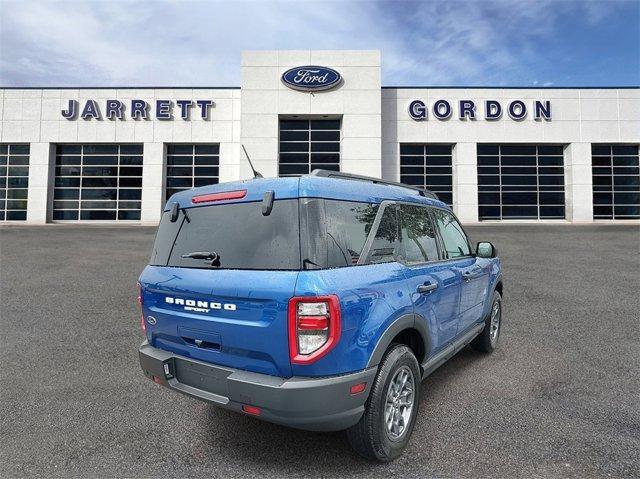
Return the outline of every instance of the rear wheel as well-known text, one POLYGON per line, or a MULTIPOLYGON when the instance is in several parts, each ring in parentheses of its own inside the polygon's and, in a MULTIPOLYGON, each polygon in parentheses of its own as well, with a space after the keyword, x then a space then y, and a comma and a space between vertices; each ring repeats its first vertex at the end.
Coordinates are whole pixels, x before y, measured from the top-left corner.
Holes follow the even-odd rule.
POLYGON ((496 347, 500 333, 502 320, 502 301, 500 293, 494 291, 491 309, 485 321, 485 326, 483 331, 471 342, 471 346, 476 350, 481 352, 490 353, 494 351, 496 347))
POLYGON ((393 344, 389 349, 382 360, 368 399, 365 405, 365 412, 359 423, 347 430, 347 436, 352 446, 360 454, 366 458, 383 462, 391 461, 400 455, 409 441, 417 415, 421 378, 418 363, 411 349, 404 345, 393 344))

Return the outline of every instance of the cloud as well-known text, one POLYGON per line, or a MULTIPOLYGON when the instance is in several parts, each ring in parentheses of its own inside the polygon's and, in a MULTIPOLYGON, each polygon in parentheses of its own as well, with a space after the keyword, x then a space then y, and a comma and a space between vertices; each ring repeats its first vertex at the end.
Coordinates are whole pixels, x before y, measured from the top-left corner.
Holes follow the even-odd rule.
MULTIPOLYGON (((140 2, 126 0, 109 1, 0 1, 0 84, 8 86, 102 86, 125 85, 156 86, 236 86, 240 84, 239 71, 240 51, 246 49, 381 49, 383 61, 383 84, 479 84, 496 85, 518 82, 531 85, 536 71, 550 68, 541 46, 557 37, 558 20, 569 17, 592 25, 602 22, 620 5, 607 2, 608 8, 594 2, 511 1, 487 2, 316 2, 312 1, 240 2, 173 1, 140 2)), ((535 75, 540 83, 553 80, 535 75)))

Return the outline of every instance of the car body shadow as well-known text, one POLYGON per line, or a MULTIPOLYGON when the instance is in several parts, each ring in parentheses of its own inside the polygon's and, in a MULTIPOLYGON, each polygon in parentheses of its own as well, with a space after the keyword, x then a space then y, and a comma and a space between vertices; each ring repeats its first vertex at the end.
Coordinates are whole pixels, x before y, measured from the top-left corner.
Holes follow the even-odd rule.
MULTIPOLYGON (((209 455, 208 451, 216 451, 211 454, 211 462, 219 462, 223 453, 226 460, 245 464, 249 461, 260 467, 292 467, 291 474, 304 473, 296 464, 307 468, 321 465, 323 475, 346 475, 350 472, 345 469, 344 459, 349 458, 354 473, 362 474, 362 467, 376 468, 381 466, 363 459, 352 450, 343 431, 328 433, 317 433, 280 426, 251 417, 216 407, 208 404, 203 410, 206 428, 199 454, 209 455), (219 450, 220 440, 229 445, 224 451, 219 450), (336 457, 341 457, 342 461, 336 462, 336 457)), ((481 355, 469 348, 465 348, 436 371, 422 383, 419 417, 428 414, 429 408, 421 406, 426 403, 459 374, 463 374, 481 355)))

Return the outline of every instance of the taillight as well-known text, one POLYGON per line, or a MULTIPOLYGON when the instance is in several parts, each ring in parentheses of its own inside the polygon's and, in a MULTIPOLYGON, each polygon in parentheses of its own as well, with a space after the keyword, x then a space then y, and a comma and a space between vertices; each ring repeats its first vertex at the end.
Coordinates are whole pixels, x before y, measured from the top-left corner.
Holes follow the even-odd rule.
POLYGON ((341 329, 340 306, 338 297, 334 295, 328 296, 306 297, 295 297, 289 300, 288 310, 290 359, 293 364, 309 364, 319 359, 329 352, 339 340, 341 329))
POLYGON ((144 334, 145 333, 146 335, 146 324, 144 319, 143 306, 143 301, 142 288, 140 284, 141 283, 137 283, 137 287, 138 293, 137 299, 140 309, 140 326, 144 334))

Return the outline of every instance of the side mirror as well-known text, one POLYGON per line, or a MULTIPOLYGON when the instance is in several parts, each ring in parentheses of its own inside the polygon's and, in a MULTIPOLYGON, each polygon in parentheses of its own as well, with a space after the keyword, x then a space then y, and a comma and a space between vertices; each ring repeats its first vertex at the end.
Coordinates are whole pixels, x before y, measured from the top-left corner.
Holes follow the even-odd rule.
POLYGON ((488 259, 497 257, 497 251, 493 244, 489 242, 478 242, 476 248, 476 255, 481 258, 486 258, 488 259))

